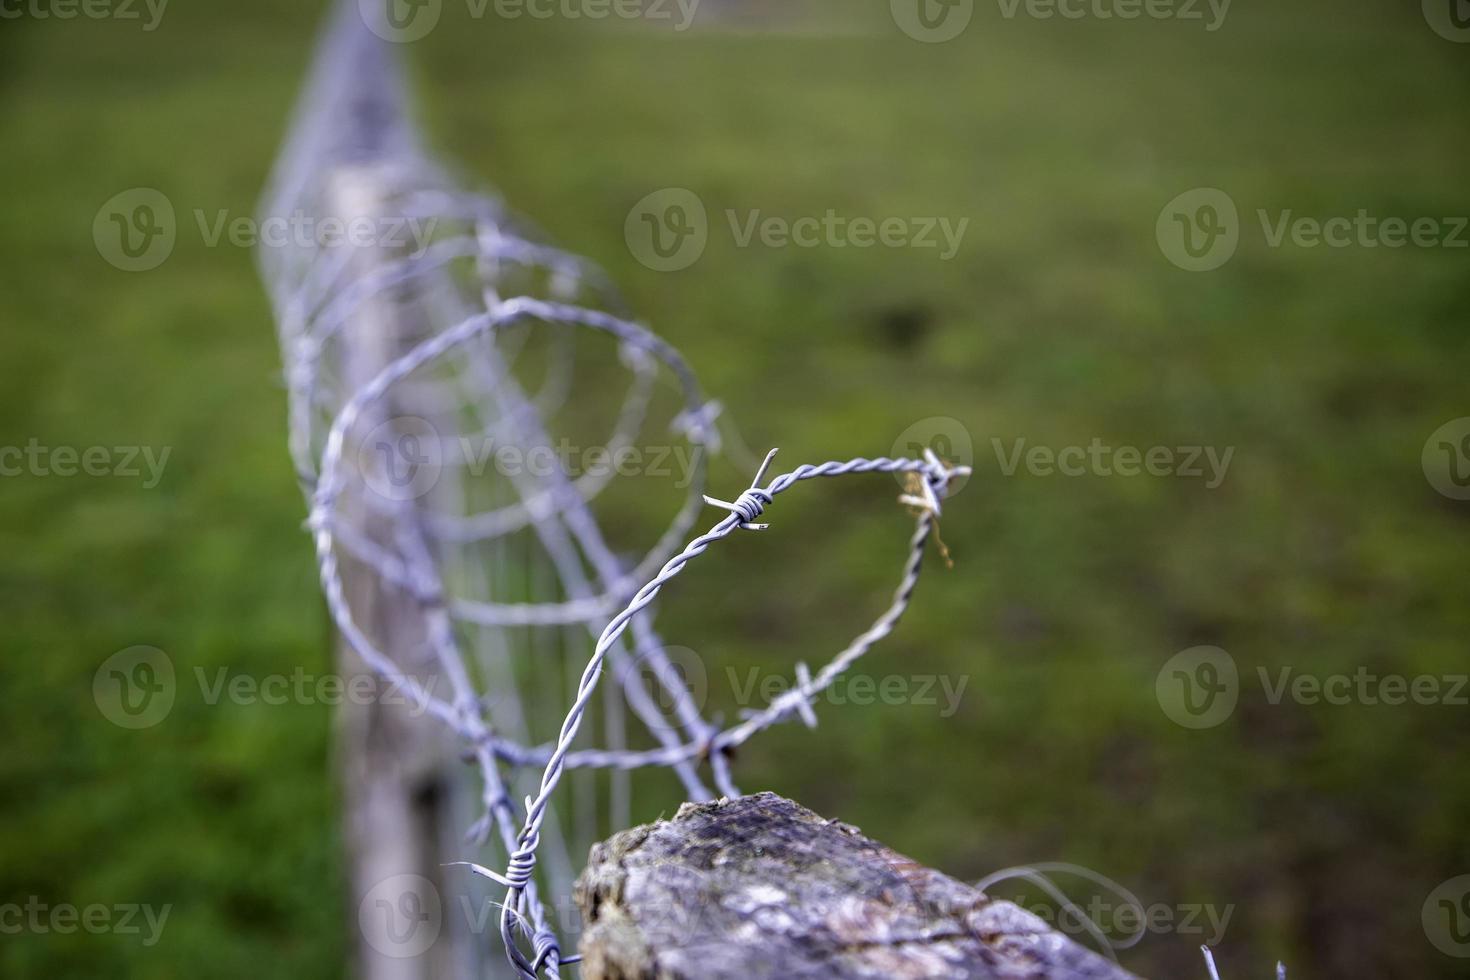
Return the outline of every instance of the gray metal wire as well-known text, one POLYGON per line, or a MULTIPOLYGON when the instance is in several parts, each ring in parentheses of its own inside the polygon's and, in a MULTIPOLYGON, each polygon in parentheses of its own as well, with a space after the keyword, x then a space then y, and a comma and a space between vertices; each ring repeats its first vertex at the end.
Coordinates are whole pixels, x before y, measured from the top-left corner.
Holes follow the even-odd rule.
POLYGON ((570 852, 551 807, 567 769, 604 769, 615 775, 613 797, 626 805, 628 771, 650 766, 675 772, 691 800, 716 793, 738 795, 728 761, 731 751, 770 726, 795 717, 814 726, 813 701, 896 626, 914 594, 926 546, 951 479, 968 471, 934 457, 855 459, 801 465, 762 484, 773 450, 749 487, 730 502, 704 496, 707 456, 719 449, 718 404, 707 399, 678 350, 626 315, 604 276, 590 262, 528 239, 496 200, 461 191, 422 147, 407 114, 404 82, 387 46, 365 28, 354 0, 344 0, 326 35, 263 207, 266 215, 335 214, 334 188, 366 181, 379 208, 434 223, 436 236, 413 253, 380 247, 370 252, 314 245, 262 251, 261 268, 275 307, 289 393, 291 454, 307 495, 321 585, 336 629, 373 671, 396 680, 424 712, 464 741, 480 779, 480 815, 467 832, 475 848, 497 838, 507 859, 503 873, 465 861, 507 889, 500 925, 508 959, 520 978, 557 977, 566 962, 536 880, 544 842, 565 866, 570 852), (893 600, 878 618, 815 673, 798 664, 796 685, 723 730, 703 716, 653 625, 652 601, 694 559, 736 531, 764 529, 757 520, 780 494, 803 481, 865 473, 916 474, 913 490, 902 498, 916 522, 893 600), (682 406, 673 426, 698 461, 683 504, 643 558, 629 562, 611 548, 590 506, 609 479, 564 473, 504 475, 496 504, 481 507, 456 468, 431 495, 401 500, 376 496, 351 457, 369 423, 379 423, 400 402, 428 406, 445 427, 435 438, 474 437, 531 448, 551 445, 545 421, 561 404, 583 398, 571 377, 570 347, 583 332, 612 338, 631 377, 606 439, 607 446, 629 445, 644 424, 658 379, 671 379, 682 406), (580 679, 551 742, 537 745, 528 736, 549 710, 522 702, 511 673, 496 673, 507 689, 489 693, 478 686, 476 665, 535 652, 537 631, 554 635, 580 679), (379 588, 412 595, 421 632, 449 689, 443 693, 404 670, 406 651, 384 648, 346 594, 343 560, 372 573, 379 588), (549 595, 508 600, 484 564, 524 561, 506 549, 511 541, 535 542, 549 595), (385 308, 404 321, 406 335, 366 383, 351 380, 338 366, 364 347, 386 348, 375 333, 385 308), (514 367, 531 330, 547 332, 555 355, 540 391, 524 391, 514 367), (617 668, 606 695, 606 744, 574 749, 608 663, 617 668), (519 294, 510 273, 517 270, 546 273, 549 296, 519 294), (623 706, 644 725, 658 747, 627 748, 623 706), (636 653, 671 706, 665 712, 628 667, 636 653), (730 511, 701 535, 688 539, 704 505, 730 511), (516 778, 541 773, 522 807, 512 798, 516 778), (358 525, 366 511, 392 530, 376 536, 358 525), (590 653, 567 645, 567 627, 586 632, 590 653))
MULTIPOLYGON (((1221 980, 1215 963, 1212 949, 1207 945, 1201 945, 1201 951, 1205 961, 1210 980, 1221 980)), ((1278 962, 1275 975, 1276 980, 1286 980, 1287 972, 1283 962, 1278 962)))
MULTIPOLYGON (((535 939, 535 959, 527 959, 518 947, 516 932, 522 928, 518 912, 531 893, 542 825, 552 796, 569 761, 570 748, 580 729, 584 712, 596 690, 606 652, 637 615, 694 559, 738 529, 765 530, 768 525, 754 523, 779 493, 806 479, 876 472, 913 472, 921 475, 925 492, 901 581, 888 608, 823 669, 772 701, 766 709, 701 744, 683 747, 688 755, 604 753, 599 760, 622 766, 662 765, 695 754, 712 759, 722 757, 758 732, 793 714, 809 712, 811 701, 894 627, 908 606, 919 577, 926 543, 940 509, 940 502, 951 478, 969 473, 966 467, 952 467, 928 453, 924 460, 878 458, 803 465, 760 487, 759 482, 774 455, 772 450, 751 486, 730 503, 706 497, 708 503, 732 511, 704 534, 694 539, 655 576, 605 628, 583 673, 576 697, 565 718, 555 747, 547 761, 538 795, 526 801, 526 819, 509 865, 502 875, 476 865, 475 871, 507 887, 502 918, 502 936, 512 961, 522 976, 534 980, 540 967, 555 965, 557 950, 535 939)), ((733 786, 723 786, 726 795, 739 795, 733 786)))

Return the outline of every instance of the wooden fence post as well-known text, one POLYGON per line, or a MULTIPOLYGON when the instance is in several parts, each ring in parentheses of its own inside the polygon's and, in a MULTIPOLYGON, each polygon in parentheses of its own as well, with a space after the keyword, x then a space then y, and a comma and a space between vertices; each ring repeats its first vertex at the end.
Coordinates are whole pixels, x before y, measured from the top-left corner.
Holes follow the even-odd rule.
POLYGON ((845 824, 827 820, 771 792, 705 804, 685 804, 673 819, 625 831, 594 847, 575 894, 584 922, 582 980, 1137 980, 1108 960, 1086 949, 1014 903, 991 899, 973 888, 892 851, 845 824))
MULTIPOLYGON (((347 641, 337 638, 337 668, 347 691, 371 684, 379 697, 345 699, 339 712, 336 748, 342 783, 350 891, 349 914, 357 924, 356 975, 361 980, 457 980, 474 975, 477 964, 472 937, 464 930, 443 886, 442 865, 462 856, 448 835, 446 813, 454 787, 455 748, 443 730, 396 697, 384 697, 397 686, 373 673, 347 641)), ((345 596, 364 632, 375 639, 403 671, 431 684, 437 674, 417 600, 405 591, 388 586, 367 567, 348 558, 342 564, 345 596)), ((346 392, 358 391, 414 342, 412 324, 406 323, 390 289, 370 297, 357 307, 343 333, 338 368, 346 392)), ((382 229, 388 206, 387 184, 375 167, 343 167, 331 177, 328 212, 350 226, 353 219, 365 219, 382 229)), ((392 551, 397 524, 389 514, 350 492, 344 496, 344 514, 360 537, 392 551)), ((353 432, 360 438, 385 425, 389 431, 412 410, 390 393, 375 413, 360 420, 353 432)), ((345 244, 356 280, 365 278, 392 256, 376 241, 366 244, 345 244)), ((357 473, 360 494, 374 494, 365 473, 357 473)), ((357 466, 360 456, 353 446, 343 460, 357 466)))

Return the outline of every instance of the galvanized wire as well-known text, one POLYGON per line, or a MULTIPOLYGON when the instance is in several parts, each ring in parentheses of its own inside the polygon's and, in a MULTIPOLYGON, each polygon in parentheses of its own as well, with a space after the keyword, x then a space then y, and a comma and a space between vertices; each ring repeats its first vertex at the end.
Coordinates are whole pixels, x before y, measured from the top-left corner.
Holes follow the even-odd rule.
POLYGON ((613 773, 613 820, 627 808, 626 772, 650 766, 672 770, 692 800, 713 794, 736 795, 730 752, 769 726, 794 718, 814 726, 813 700, 894 628, 913 596, 927 543, 951 479, 965 471, 935 457, 856 459, 801 465, 760 486, 770 455, 749 487, 729 503, 703 495, 708 456, 719 449, 719 405, 707 399, 678 350, 626 314, 603 274, 587 261, 532 240, 494 199, 462 191, 423 148, 409 118, 404 83, 389 46, 365 29, 355 0, 344 0, 326 35, 263 207, 265 215, 341 216, 340 188, 359 188, 382 216, 431 223, 436 232, 418 248, 307 245, 261 251, 261 268, 276 310, 289 396, 291 456, 307 495, 321 585, 336 629, 370 669, 395 681, 429 715, 463 741, 480 777, 480 815, 466 831, 473 847, 497 838, 508 860, 503 873, 466 861, 507 888, 500 929, 509 961, 520 978, 557 977, 566 958, 535 881, 544 841, 566 866, 570 850, 551 808, 567 769, 604 769, 613 773), (804 481, 866 473, 918 474, 914 491, 903 497, 916 523, 890 606, 815 674, 798 664, 796 686, 722 729, 703 715, 653 625, 653 599, 696 558, 736 530, 765 528, 756 521, 779 494, 804 481), (631 378, 603 444, 629 446, 645 423, 659 378, 672 380, 681 405, 673 426, 697 461, 681 508, 643 557, 631 562, 613 550, 590 506, 610 476, 504 473, 492 506, 479 505, 463 467, 451 464, 433 493, 401 499, 375 494, 360 455, 364 428, 392 420, 403 405, 428 406, 441 449, 465 437, 533 449, 552 445, 546 421, 561 405, 585 399, 572 377, 571 345, 584 333, 611 337, 631 378), (443 692, 409 673, 406 650, 385 648, 348 596, 343 561, 371 573, 378 589, 412 596, 417 626, 449 691, 443 692), (524 700, 504 660, 539 656, 537 635, 552 635, 579 677, 569 707, 553 709, 524 700), (532 330, 549 335, 552 359, 539 392, 524 390, 516 365, 532 330), (486 561, 542 568, 546 595, 508 597, 486 561), (605 744, 574 749, 607 663, 617 668, 606 696, 605 744), (629 749, 623 729, 625 706, 644 725, 658 747, 629 749), (518 292, 516 270, 545 274, 547 296, 518 292), (731 512, 700 535, 687 540, 704 505, 731 512), (554 710, 562 719, 550 743, 534 744, 531 730, 554 710), (668 701, 667 713, 628 667, 636 658, 668 701), (516 773, 541 776, 522 806, 512 797, 516 773), (589 654, 568 645, 568 626, 587 633, 589 654), (342 368, 354 359, 375 365, 367 381, 342 368), (534 558, 507 549, 511 541, 535 544, 534 558), (361 524, 365 513, 390 531, 374 533, 361 524), (402 333, 383 337, 384 321, 398 321, 402 333), (480 677, 494 675, 502 689, 485 690, 480 677))

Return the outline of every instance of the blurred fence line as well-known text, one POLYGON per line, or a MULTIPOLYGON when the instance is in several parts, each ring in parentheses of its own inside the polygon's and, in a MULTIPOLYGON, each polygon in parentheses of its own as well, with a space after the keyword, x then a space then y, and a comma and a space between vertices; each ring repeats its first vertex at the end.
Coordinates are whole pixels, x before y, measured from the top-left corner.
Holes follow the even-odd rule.
POLYGON ((673 770, 691 801, 736 794, 728 753, 764 727, 795 717, 815 725, 811 702, 891 628, 907 607, 948 481, 962 471, 927 453, 920 459, 857 459, 796 467, 725 502, 703 496, 709 454, 719 450, 718 405, 706 399, 680 353, 627 315, 602 273, 583 259, 546 246, 492 198, 465 192, 423 148, 408 114, 406 88, 391 46, 366 28, 357 0, 343 0, 328 28, 262 205, 263 216, 337 223, 340 236, 261 250, 260 263, 277 321, 290 400, 290 452, 309 503, 323 590, 340 638, 339 667, 344 674, 370 673, 408 693, 418 716, 375 702, 346 709, 339 746, 346 788, 353 897, 361 906, 360 975, 376 980, 500 975, 471 929, 450 915, 448 942, 425 944, 376 926, 371 904, 384 882, 402 876, 437 887, 461 860, 507 889, 500 925, 510 967, 520 977, 557 976, 568 958, 556 937, 577 923, 557 920, 588 843, 631 822, 629 771, 649 765, 673 770), (816 674, 799 665, 796 685, 723 731, 705 717, 654 628, 652 603, 660 588, 715 542, 755 522, 777 494, 807 479, 869 472, 903 474, 915 528, 892 605, 816 674), (667 425, 697 461, 681 507, 646 555, 630 560, 612 545, 592 506, 612 477, 562 469, 482 473, 453 457, 470 441, 527 452, 552 447, 550 420, 579 403, 578 340, 602 334, 626 377, 605 437, 606 447, 631 446, 650 423, 659 390, 676 392, 678 405, 667 425), (685 545, 707 503, 730 513, 685 545), (597 747, 573 748, 587 721, 597 747), (644 734, 630 738, 630 714, 644 734))

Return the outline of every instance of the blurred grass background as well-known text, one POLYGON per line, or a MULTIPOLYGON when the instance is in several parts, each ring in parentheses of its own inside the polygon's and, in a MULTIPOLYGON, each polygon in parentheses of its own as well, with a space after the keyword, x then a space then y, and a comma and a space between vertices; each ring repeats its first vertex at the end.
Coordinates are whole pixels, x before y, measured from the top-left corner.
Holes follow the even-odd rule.
MULTIPOLYGON (((1466 252, 1447 249, 1267 248, 1254 211, 1432 217, 1470 214, 1463 107, 1470 53, 1431 33, 1415 4, 1311 2, 1234 7, 1218 32, 1180 21, 1014 20, 983 4, 960 40, 921 46, 894 30, 883 3, 669 34, 668 30, 469 18, 457 3, 410 56, 425 120, 443 152, 570 248, 605 264, 637 310, 683 351, 756 449, 780 444, 786 462, 883 453, 917 419, 952 416, 974 436, 977 473, 942 522, 957 568, 930 570, 911 614, 871 671, 969 678, 955 716, 922 705, 823 708, 818 732, 783 725, 741 753, 742 785, 776 789, 962 878, 1025 861, 1072 860, 1120 879, 1149 903, 1234 906, 1221 957, 1231 977, 1264 977, 1278 955, 1301 977, 1464 977, 1425 940, 1419 908, 1433 886, 1470 868, 1466 708, 1267 704, 1255 668, 1313 673, 1464 673, 1470 611, 1464 595, 1467 509, 1432 490, 1418 463, 1428 433, 1467 411, 1466 252), (953 262, 923 250, 735 248, 723 211, 970 218, 953 262), (1227 481, 1003 475, 991 442, 1084 446, 1096 436, 1111 445, 1236 447, 1227 481), (1164 202, 1197 185, 1226 189, 1242 210, 1240 251, 1215 273, 1183 273, 1160 254, 1153 225, 1164 202), (690 270, 660 275, 636 263, 622 237, 632 203, 666 185, 694 189, 712 214, 710 249, 690 270), (1170 655, 1199 643, 1228 649, 1246 679, 1239 708, 1220 728, 1188 732, 1165 718, 1153 678, 1170 655)), ((92 672, 116 649, 152 643, 179 665, 257 674, 330 670, 326 624, 284 441, 285 404, 271 319, 248 251, 204 245, 191 211, 250 216, 305 70, 320 4, 174 3, 152 33, 135 22, 23 18, 0 25, 1 444, 172 446, 164 480, 6 477, 0 497, 0 602, 3 606, 0 901, 172 903, 164 940, 57 934, 0 937, 0 972, 12 977, 138 977, 343 976, 353 912, 344 906, 327 708, 178 704, 164 725, 133 733, 106 724, 91 701, 92 672), (96 209, 117 191, 158 187, 180 213, 178 246, 160 269, 131 275, 103 263, 90 239, 96 209)), ((779 671, 838 647, 886 600, 906 533, 886 477, 789 494, 768 536, 732 542, 662 604, 667 637, 718 665, 779 671)), ((1202 976, 1195 935, 1148 936, 1123 962, 1145 976, 1202 976)), ((639 818, 672 808, 678 797, 668 780, 644 784, 639 818)), ((738 488, 746 474, 724 465, 716 486, 738 488)))

